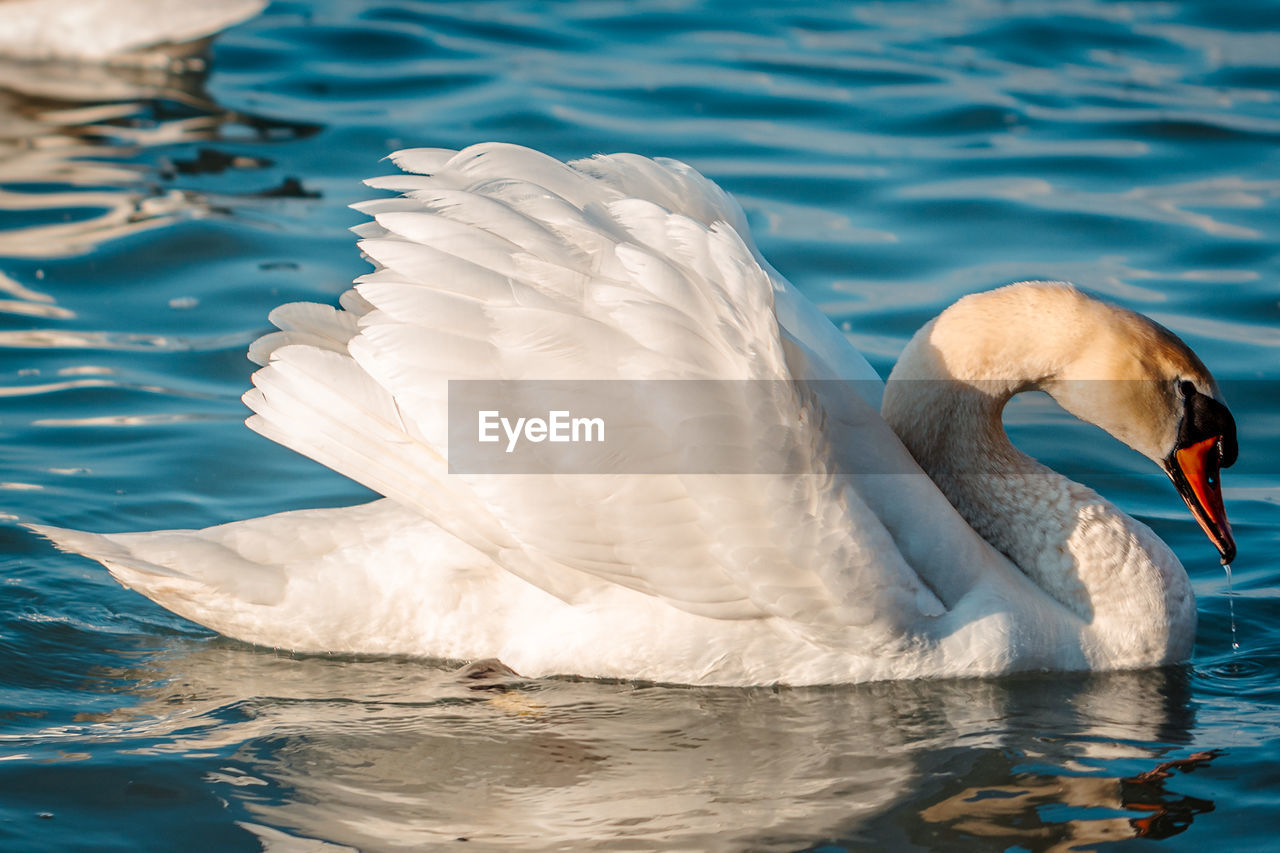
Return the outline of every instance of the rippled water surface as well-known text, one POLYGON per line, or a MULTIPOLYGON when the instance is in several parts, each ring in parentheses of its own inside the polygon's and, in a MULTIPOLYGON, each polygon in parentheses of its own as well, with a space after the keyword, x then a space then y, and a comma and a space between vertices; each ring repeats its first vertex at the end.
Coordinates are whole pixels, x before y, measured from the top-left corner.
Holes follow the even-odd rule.
POLYGON ((1241 2, 653 3, 321 3, 283 2, 215 39, 207 75, 0 63, 0 519, 0 846, 7 850, 377 850, 468 845, 473 849, 894 850, 1067 850, 1158 841, 1167 849, 1267 849, 1280 829, 1280 509, 1280 217, 1280 6, 1241 2), (432 662, 286 656, 217 637, 118 587, 99 565, 58 553, 19 524, 35 521, 101 531, 202 526, 291 508, 352 503, 369 496, 358 486, 245 430, 240 396, 252 370, 243 353, 277 303, 332 299, 365 268, 346 229, 387 151, 413 145, 457 147, 491 138, 527 144, 567 158, 620 150, 685 159, 738 196, 766 256, 831 315, 883 373, 918 325, 964 293, 1026 278, 1067 279, 1156 318, 1187 340, 1222 380, 1241 430, 1240 462, 1224 478, 1239 547, 1234 580, 1239 649, 1233 651, 1223 570, 1166 479, 1145 460, 1038 399, 1015 400, 1006 417, 1018 443, 1051 465, 1091 484, 1157 530, 1186 563, 1199 596, 1200 630, 1193 662, 1163 671, 799 690, 701 690, 563 681, 473 680, 432 662))

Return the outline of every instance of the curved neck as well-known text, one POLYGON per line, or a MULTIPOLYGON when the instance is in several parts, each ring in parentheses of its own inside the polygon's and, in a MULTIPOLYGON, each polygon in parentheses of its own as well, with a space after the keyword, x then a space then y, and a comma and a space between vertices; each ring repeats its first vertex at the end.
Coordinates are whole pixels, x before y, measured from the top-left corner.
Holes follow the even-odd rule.
POLYGON ((919 331, 908 344, 887 381, 881 413, 921 465, 970 525, 1044 587, 1036 571, 1046 545, 1067 534, 1061 512, 1071 509, 1073 483, 1019 451, 1011 443, 1003 427, 1002 412, 1009 399, 1025 390, 1052 390, 1083 347, 1089 324, 1079 316, 1082 304, 1073 288, 1022 288, 1014 287, 964 298, 919 331), (1046 329, 1045 309, 1051 309, 1056 321, 1046 329))
POLYGON ((943 379, 902 379, 895 368, 887 384, 881 413, 944 495, 976 531, 1056 599, 1086 620, 1094 614, 1090 598, 1073 567, 1051 557, 1066 553, 1075 530, 1074 519, 1083 505, 1103 502, 1095 493, 1050 469, 1015 448, 1003 428, 1002 412, 1008 401, 1020 388, 1018 384, 993 381, 969 384, 943 379))
POLYGON ((1091 490, 1055 472, 1014 448, 1000 420, 1005 405, 1016 392, 1043 389, 1052 395, 1082 348, 1089 347, 1080 330, 1088 327, 1068 314, 1064 322, 1045 323, 1044 314, 1006 303, 993 312, 970 296, 921 329, 907 346, 886 383, 881 413, 929 476, 971 526, 1052 597, 1107 636, 1099 638, 1114 659, 1127 642, 1159 657, 1172 658, 1188 649, 1161 649, 1161 644, 1189 642, 1186 623, 1194 624, 1194 602, 1187 577, 1171 551, 1149 530, 1091 490))

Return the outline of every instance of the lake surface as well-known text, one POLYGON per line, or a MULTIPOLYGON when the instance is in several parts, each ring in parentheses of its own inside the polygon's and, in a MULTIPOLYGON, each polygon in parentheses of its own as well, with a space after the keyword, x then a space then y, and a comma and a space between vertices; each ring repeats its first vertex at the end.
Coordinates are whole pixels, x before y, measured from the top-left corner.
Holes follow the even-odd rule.
POLYGON ((207 75, 0 65, 0 539, 0 845, 6 850, 391 850, 396 849, 865 850, 1271 849, 1280 828, 1280 26, 1280 6, 1239 2, 694 3, 281 2, 215 40, 207 75), (746 208, 765 256, 830 314, 883 374, 917 327, 962 294, 1026 278, 1066 279, 1157 319, 1189 342, 1221 380, 1240 427, 1240 462, 1223 476, 1238 545, 1232 601, 1215 555, 1163 474, 1136 454, 1036 397, 1016 400, 1005 417, 1018 444, 1148 522, 1182 557, 1199 595, 1200 635, 1190 664, 1156 671, 791 690, 717 690, 516 678, 475 682, 436 662, 291 656, 222 639, 117 586, 98 564, 58 553, 19 524, 33 521, 100 531, 203 526, 293 508, 356 503, 369 492, 243 428, 248 343, 267 329, 267 311, 293 299, 329 302, 365 269, 346 229, 362 220, 345 206, 372 195, 359 180, 391 170, 379 158, 404 145, 459 147, 488 138, 523 143, 567 159, 616 150, 682 158, 733 192, 746 208))

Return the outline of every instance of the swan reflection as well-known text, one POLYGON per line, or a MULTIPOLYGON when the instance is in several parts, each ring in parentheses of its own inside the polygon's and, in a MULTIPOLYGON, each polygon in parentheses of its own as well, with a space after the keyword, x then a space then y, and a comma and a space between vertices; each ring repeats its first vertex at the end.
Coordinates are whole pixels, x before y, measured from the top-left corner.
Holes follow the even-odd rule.
POLYGON ((0 230, 0 257, 35 259, 67 257, 92 251, 103 242, 168 224, 183 216, 200 215, 209 208, 197 194, 160 186, 136 158, 148 146, 211 138, 226 115, 203 94, 203 75, 97 65, 34 63, 0 60, 0 191, 0 214, 15 223, 0 230), (156 104, 167 101, 190 104, 200 115, 166 120, 159 117, 156 104))
MULTIPOLYGON (((84 255, 113 240, 220 212, 218 205, 205 193, 181 187, 182 178, 212 172, 259 169, 270 164, 256 157, 223 153, 215 146, 230 134, 242 139, 290 140, 317 132, 315 125, 271 121, 222 107, 207 93, 207 64, 192 61, 188 47, 172 48, 186 58, 180 62, 141 64, 35 61, 0 56, 0 259, 33 262, 84 255), (181 154, 170 160, 156 155, 161 147, 209 143, 192 156, 181 154)), ((56 320, 70 319, 75 315, 10 268, 0 273, 0 290, 5 296, 0 313, 56 320)), ((270 188, 260 195, 280 195, 280 188, 270 188)))
POLYGON ((934 846, 967 841, 1049 850, 1116 839, 1176 835, 1214 804, 1179 793, 1178 779, 1216 756, 1189 748, 1194 720, 1184 673, 1178 670, 991 680, 883 683, 832 689, 692 689, 472 674, 414 661, 279 657, 216 640, 211 645, 106 675, 135 683, 131 704, 112 713, 85 717, 66 738, 120 740, 124 752, 217 758, 217 773, 206 780, 266 845, 289 835, 357 849, 415 849, 466 837, 487 849, 571 849, 611 837, 631 849, 789 850, 825 839, 908 838, 934 846))
POLYGON ((1213 811, 1213 802, 1167 790, 1167 783, 1179 773, 1187 773, 1204 766, 1222 753, 1216 750, 1193 753, 1185 758, 1161 762, 1151 769, 1129 777, 1075 776, 1034 773, 1017 774, 1009 784, 969 787, 919 812, 925 823, 942 825, 950 833, 1046 851, 1076 851, 1085 846, 1131 838, 1157 840, 1179 834, 1188 828, 1196 815, 1213 811), (1079 817, 1056 821, 1044 820, 1044 809, 1068 807, 1080 813, 1101 809, 1107 816, 1079 817))
MULTIPOLYGON (((0 256, 29 259, 66 257, 90 252, 106 241, 218 211, 203 193, 168 185, 175 177, 237 169, 257 169, 269 164, 257 158, 224 154, 210 147, 192 158, 163 163, 159 169, 140 161, 148 149, 201 142, 217 143, 228 124, 247 126, 253 135, 275 139, 313 134, 315 126, 268 122, 221 108, 203 91, 204 74, 166 75, 156 82, 136 81, 136 86, 88 88, 96 96, 119 89, 122 100, 88 106, 68 100, 77 90, 60 90, 57 99, 2 90, 15 82, 3 74, 5 67, 18 64, 0 61, 0 218, 12 213, 17 224, 0 229, 0 256)), ((102 66, 76 67, 77 75, 93 74, 109 79, 133 70, 102 66)), ((47 70, 42 64, 23 68, 33 74, 47 70)), ((260 195, 280 195, 279 188, 265 189, 260 195)))

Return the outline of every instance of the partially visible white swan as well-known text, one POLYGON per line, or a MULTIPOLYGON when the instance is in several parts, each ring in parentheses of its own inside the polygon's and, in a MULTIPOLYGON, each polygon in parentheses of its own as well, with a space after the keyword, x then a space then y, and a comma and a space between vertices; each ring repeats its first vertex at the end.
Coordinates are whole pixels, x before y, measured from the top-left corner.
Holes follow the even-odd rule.
POLYGON ((269 0, 82 0, 0 0, 0 55, 18 59, 155 64, 168 61, 167 56, 185 46, 196 47, 198 42, 225 28, 255 16, 265 8, 269 0))
POLYGON ((565 164, 526 148, 488 143, 457 152, 421 148, 392 155, 405 173, 368 182, 402 194, 357 206, 374 218, 356 231, 375 269, 341 297, 341 309, 302 303, 278 307, 270 319, 282 330, 256 341, 250 427, 379 491, 387 499, 349 508, 297 511, 200 530, 101 535, 41 527, 62 548, 100 560, 121 581, 185 617, 249 642, 295 650, 499 658, 525 675, 569 674, 705 684, 808 684, 1001 673, 1018 670, 1132 668, 1185 659, 1192 646, 1196 615, 1190 582, 1175 555, 1151 531, 1090 490, 1055 474, 1012 448, 1000 424, 1000 409, 1017 392, 1039 388, 1164 466, 1225 559, 1234 552, 1216 474, 1235 457, 1235 427, 1211 375, 1184 343, 1153 322, 1059 284, 1021 284, 965 298, 923 328, 908 345, 884 390, 883 419, 874 409, 880 380, 823 316, 758 256, 738 205, 684 163, 619 154, 565 164), (634 437, 678 473, 638 475, 626 443, 595 460, 601 474, 471 475, 449 473, 448 381, 475 378, 619 380, 677 379, 752 380, 769 395, 697 394, 677 414, 639 407, 609 430, 634 437), (680 474, 708 455, 743 475, 680 474), (691 448, 678 424, 715 423, 691 448))

